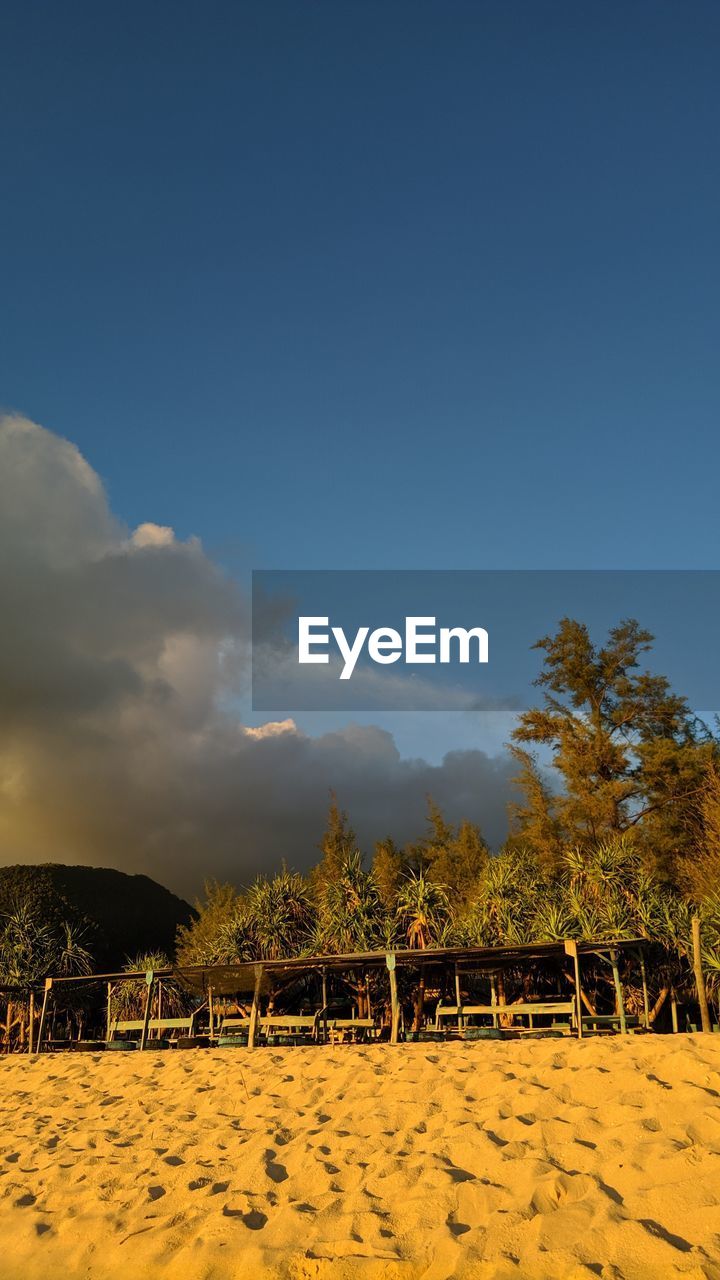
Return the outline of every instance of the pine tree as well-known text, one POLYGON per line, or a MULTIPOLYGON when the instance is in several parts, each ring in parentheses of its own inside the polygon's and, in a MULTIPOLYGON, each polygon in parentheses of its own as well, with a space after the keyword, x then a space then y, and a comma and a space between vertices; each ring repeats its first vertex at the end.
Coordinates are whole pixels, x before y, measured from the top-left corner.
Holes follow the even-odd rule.
POLYGON ((594 845, 636 828, 636 837, 648 860, 667 874, 692 844, 693 811, 709 761, 717 756, 717 741, 691 713, 684 698, 673 693, 666 678, 639 670, 640 659, 651 647, 653 636, 632 619, 613 627, 604 646, 595 646, 585 625, 565 617, 555 636, 545 636, 535 647, 544 652, 544 669, 535 684, 545 690, 544 706, 523 713, 512 736, 514 742, 549 748, 564 789, 543 817, 535 774, 526 768, 520 780, 526 795, 526 819, 530 832, 521 823, 520 834, 528 837, 551 816, 557 819, 557 837, 566 844, 594 845))
POLYGON ((394 912, 399 888, 403 878, 407 871, 407 857, 392 838, 388 837, 384 840, 376 842, 372 869, 383 906, 387 911, 394 912))
POLYGON ((423 846, 420 870, 425 870, 429 880, 451 887, 456 904, 465 902, 473 890, 487 863, 489 851, 478 827, 465 819, 457 828, 447 823, 439 807, 432 799, 428 798, 428 823, 429 831, 423 846))
POLYGON ((317 897, 321 892, 324 885, 338 878, 349 857, 356 851, 357 846, 355 833, 350 825, 347 813, 339 808, 335 794, 331 792, 331 802, 328 814, 327 828, 320 844, 321 860, 311 871, 310 878, 312 893, 317 897))

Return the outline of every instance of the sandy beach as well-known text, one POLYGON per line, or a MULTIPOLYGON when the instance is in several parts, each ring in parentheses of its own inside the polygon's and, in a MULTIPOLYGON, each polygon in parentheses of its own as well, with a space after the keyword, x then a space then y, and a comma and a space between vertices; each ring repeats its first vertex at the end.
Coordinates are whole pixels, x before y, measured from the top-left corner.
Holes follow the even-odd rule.
POLYGON ((2 1063, 2 1138, 0 1142, 0 1226, 5 1280, 63 1276, 102 1280, 128 1275, 210 1280, 238 1277, 319 1278, 572 1277, 720 1277, 720 1038, 696 1036, 540 1042, 273 1049, 6 1058, 2 1063))

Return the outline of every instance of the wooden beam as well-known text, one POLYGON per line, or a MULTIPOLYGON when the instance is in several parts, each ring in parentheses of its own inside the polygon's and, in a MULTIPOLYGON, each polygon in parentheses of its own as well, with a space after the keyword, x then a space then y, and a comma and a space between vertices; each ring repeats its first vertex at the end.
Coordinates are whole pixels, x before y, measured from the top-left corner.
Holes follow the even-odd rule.
POLYGON ((35 1003, 35 998, 34 991, 31 989, 29 996, 29 1028, 28 1051, 29 1055, 33 1053, 34 1037, 35 1003))
POLYGON ((646 1029, 650 1030, 650 1013, 646 969, 644 955, 641 948, 638 952, 641 973, 643 994, 644 1021, 646 1029))
POLYGON ((390 1044, 397 1044, 399 1040, 399 1006, 397 986, 396 962, 394 953, 386 953, 386 964, 389 974, 391 1005, 391 1029, 390 1044))
POLYGON ((624 997, 619 973, 618 962, 618 956, 616 950, 610 950, 610 957, 617 1000, 618 1012, 622 1034, 627 1034, 627 1024, 624 1006, 624 997))
POLYGON ((323 965, 322 972, 322 1043, 328 1043, 328 1022, 327 1013, 328 997, 327 970, 323 965))
MULTIPOLYGON (((494 972, 490 974, 491 998, 491 1004, 493 1007, 497 1007, 498 1001, 495 973, 494 972)), ((498 1027, 498 1017, 497 1013, 493 1013, 492 1017, 493 1021, 493 1026, 496 1030, 498 1027)))
POLYGON ((583 1036, 582 990, 578 948, 576 939, 565 939, 564 942, 565 953, 571 957, 573 961, 575 981, 575 1014, 577 1034, 580 1040, 583 1036))
POLYGON ((259 964, 255 966, 255 981, 253 999, 250 1016, 248 1035, 248 1048, 252 1050, 255 1046, 256 1033, 258 1021, 259 1009, 260 990, 263 972, 263 966, 259 964))
POLYGON ((701 925, 699 915, 694 915, 692 921, 692 933, 693 967, 701 1018, 701 1028, 703 1032, 708 1033, 712 1031, 710 1015, 702 963, 701 925))
POLYGON ((672 1030, 674 1034, 678 1034, 678 1010, 676 994, 674 986, 671 986, 670 997, 671 995, 671 1008, 672 1030))
POLYGON ((147 991, 139 1049, 142 1051, 146 1048, 151 1010, 151 1005, 154 983, 154 974, 153 970, 148 970, 145 976, 145 980, 147 985, 147 991))
POLYGON ((48 1004, 53 982, 52 978, 46 978, 45 983, 44 994, 39 1027, 38 1031, 37 1052, 40 1053, 42 1046, 42 1040, 45 1024, 48 1004))

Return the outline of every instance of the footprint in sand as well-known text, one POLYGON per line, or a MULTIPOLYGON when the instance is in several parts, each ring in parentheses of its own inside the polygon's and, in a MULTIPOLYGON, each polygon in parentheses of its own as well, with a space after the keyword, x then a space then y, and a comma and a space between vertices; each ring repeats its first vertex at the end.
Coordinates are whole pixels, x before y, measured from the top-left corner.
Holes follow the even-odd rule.
POLYGON ((532 1207, 539 1213, 550 1213, 567 1204, 576 1203, 589 1195, 596 1189, 596 1185, 592 1178, 582 1174, 563 1174, 545 1180, 537 1185, 531 1200, 532 1207))
POLYGON ((268 1150, 265 1154, 265 1166, 266 1172, 273 1182, 278 1183, 284 1182, 289 1176, 287 1171, 284 1166, 276 1162, 274 1158, 276 1153, 268 1150))
POLYGON ((446 1224, 451 1232, 455 1237, 459 1237, 472 1230, 469 1224, 459 1222, 454 1219, 453 1215, 451 1215, 446 1219, 446 1224))

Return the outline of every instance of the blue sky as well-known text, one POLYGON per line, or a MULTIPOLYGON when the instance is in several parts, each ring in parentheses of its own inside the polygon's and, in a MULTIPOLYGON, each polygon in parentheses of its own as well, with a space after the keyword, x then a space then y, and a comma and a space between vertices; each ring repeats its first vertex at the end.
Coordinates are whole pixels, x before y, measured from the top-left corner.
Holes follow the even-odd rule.
POLYGON ((2 344, 1 401, 76 441, 107 482, 114 508, 131 523, 150 518, 200 536, 230 563, 268 567, 709 566, 715 564, 720 183, 718 167, 720 10, 715 4, 437 3, 294 3, 4 5, 0 23, 2 344))
MULTIPOLYGON (((438 3, 156 3, 4 5, 0 17, 1 237, 0 401, 76 442, 107 484, 114 510, 131 525, 149 519, 201 537, 209 552, 241 574, 253 567, 711 567, 716 565, 720 175, 718 168, 720 10, 716 4, 438 3)), ((433 730, 398 729, 404 750, 417 743, 431 754, 478 737, 474 722, 431 719, 433 730)))

